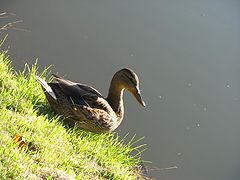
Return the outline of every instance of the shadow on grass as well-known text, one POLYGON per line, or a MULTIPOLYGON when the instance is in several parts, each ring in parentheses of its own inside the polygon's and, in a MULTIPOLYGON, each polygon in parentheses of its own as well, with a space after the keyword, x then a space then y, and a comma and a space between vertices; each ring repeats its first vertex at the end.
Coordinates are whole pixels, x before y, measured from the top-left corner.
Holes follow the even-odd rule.
POLYGON ((54 111, 51 107, 46 101, 46 103, 38 102, 40 103, 36 103, 33 108, 34 108, 34 110, 37 114, 38 116, 43 115, 41 116, 46 116, 47 118, 47 120, 51 122, 52 120, 57 118, 58 120, 58 122, 60 122, 66 130, 73 129, 75 127, 75 123, 70 121, 67 119, 61 116, 54 112, 54 111))

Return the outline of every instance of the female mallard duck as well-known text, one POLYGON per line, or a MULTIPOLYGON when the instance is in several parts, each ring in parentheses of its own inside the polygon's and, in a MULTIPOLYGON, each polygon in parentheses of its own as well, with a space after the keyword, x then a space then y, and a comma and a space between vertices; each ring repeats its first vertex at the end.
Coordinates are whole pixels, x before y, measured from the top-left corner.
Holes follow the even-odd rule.
POLYGON ((112 78, 107 98, 104 98, 97 90, 90 86, 70 81, 58 76, 54 75, 56 82, 48 83, 41 78, 36 75, 36 78, 42 86, 45 92, 46 97, 51 106, 55 112, 65 117, 69 121, 74 122, 77 126, 83 129, 97 133, 110 132, 114 130, 119 126, 123 119, 124 112, 123 99, 123 92, 126 88, 136 99, 142 106, 146 106, 141 96, 139 86, 139 81, 138 77, 134 71, 128 68, 124 68, 114 74, 113 78, 112 78))

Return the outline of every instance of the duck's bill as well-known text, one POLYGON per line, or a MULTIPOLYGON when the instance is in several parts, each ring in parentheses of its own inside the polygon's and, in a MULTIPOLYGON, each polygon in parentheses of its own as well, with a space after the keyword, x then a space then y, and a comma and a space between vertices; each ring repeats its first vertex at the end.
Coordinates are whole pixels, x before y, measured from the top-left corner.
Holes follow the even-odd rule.
POLYGON ((138 102, 144 107, 145 107, 145 103, 142 98, 139 88, 137 88, 137 93, 134 94, 135 97, 138 102))

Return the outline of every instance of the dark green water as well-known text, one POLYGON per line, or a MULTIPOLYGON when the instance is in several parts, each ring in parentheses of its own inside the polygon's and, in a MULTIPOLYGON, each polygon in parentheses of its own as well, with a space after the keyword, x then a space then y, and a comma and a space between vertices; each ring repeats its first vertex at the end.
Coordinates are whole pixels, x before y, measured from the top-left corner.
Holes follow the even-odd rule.
MULTIPOLYGON (((70 1, 58 0, 43 0, 39 1, 27 0, 0 0, 1 12, 12 12, 18 15, 7 20, 21 19, 25 21, 17 26, 31 31, 30 32, 10 30, 8 39, 5 44, 10 46, 10 54, 16 69, 22 69, 26 62, 34 62, 38 57, 38 64, 42 67, 54 64, 54 71, 66 76, 70 79, 92 85, 106 95, 111 77, 113 73, 123 67, 131 67, 137 72, 141 80, 141 88, 147 107, 142 109, 129 94, 125 93, 125 120, 117 131, 122 135, 128 132, 139 137, 145 136, 143 143, 148 143, 148 148, 143 154, 143 158, 153 162, 151 166, 162 168, 177 166, 179 169, 150 171, 150 176, 165 180, 240 180, 240 43, 240 0, 205 0, 201 1, 183 0, 162 1, 152 0, 74 0, 70 1)), ((0 23, 4 23, 7 19, 0 19, 0 23)))

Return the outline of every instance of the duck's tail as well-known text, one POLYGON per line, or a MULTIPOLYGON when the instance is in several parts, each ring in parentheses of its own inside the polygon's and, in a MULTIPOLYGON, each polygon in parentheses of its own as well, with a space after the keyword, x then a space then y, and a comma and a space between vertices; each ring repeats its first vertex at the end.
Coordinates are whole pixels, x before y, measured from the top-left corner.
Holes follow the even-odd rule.
POLYGON ((45 90, 52 98, 56 100, 57 99, 55 94, 52 89, 45 80, 44 80, 40 77, 36 75, 35 74, 36 79, 41 85, 45 90))

